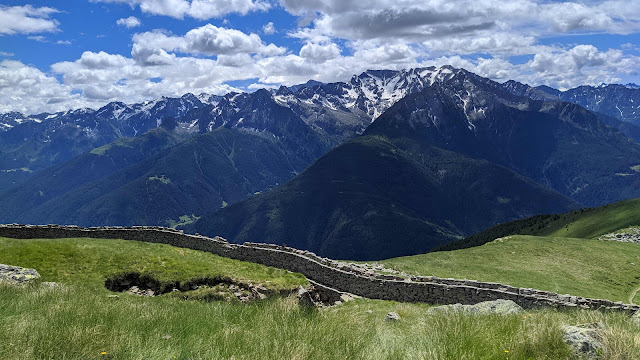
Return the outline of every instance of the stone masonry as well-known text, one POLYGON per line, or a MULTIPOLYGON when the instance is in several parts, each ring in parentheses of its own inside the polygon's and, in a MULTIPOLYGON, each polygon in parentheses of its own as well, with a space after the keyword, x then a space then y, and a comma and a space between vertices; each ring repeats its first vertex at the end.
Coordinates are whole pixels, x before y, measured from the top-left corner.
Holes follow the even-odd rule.
POLYGON ((43 226, 10 224, 0 226, 0 237, 23 239, 83 238, 119 239, 168 244, 174 246, 209 252, 220 256, 257 263, 300 273, 311 280, 337 290, 368 298, 406 302, 421 302, 433 304, 470 304, 499 299, 511 300, 524 308, 546 307, 592 309, 620 311, 632 314, 640 310, 640 306, 606 300, 586 298, 506 285, 468 280, 445 279, 427 276, 412 276, 408 278, 366 271, 361 268, 320 257, 310 252, 277 245, 248 243, 242 244, 231 244, 221 237, 210 238, 198 235, 189 235, 177 230, 159 227, 106 227, 84 228, 73 226, 47 225, 43 226))

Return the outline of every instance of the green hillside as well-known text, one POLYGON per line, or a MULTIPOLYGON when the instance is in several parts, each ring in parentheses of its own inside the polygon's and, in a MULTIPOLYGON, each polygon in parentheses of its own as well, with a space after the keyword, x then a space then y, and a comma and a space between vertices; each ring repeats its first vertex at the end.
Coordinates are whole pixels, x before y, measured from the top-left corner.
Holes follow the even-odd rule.
POLYGON ((46 281, 57 281, 61 286, 52 288, 35 283, 22 288, 0 284, 0 354, 9 359, 320 359, 570 359, 570 349, 562 340, 561 325, 600 322, 606 323, 603 339, 605 359, 632 359, 640 357, 640 345, 637 341, 637 327, 623 314, 582 311, 543 309, 530 311, 524 314, 473 316, 458 314, 426 314, 427 304, 408 304, 360 299, 319 311, 310 311, 297 305, 295 297, 275 298, 251 303, 187 301, 171 296, 143 297, 122 293, 116 298, 101 285, 104 277, 113 271, 139 270, 151 272, 165 279, 187 278, 204 274, 230 276, 282 289, 304 284, 303 277, 283 271, 171 246, 130 241, 86 239, 35 240, 0 239, 0 263, 36 267, 46 281), (397 312, 401 318, 398 322, 383 321, 389 311, 397 312))
POLYGON ((58 220, 67 220, 59 217, 65 204, 60 201, 65 194, 79 188, 84 188, 89 184, 129 166, 139 164, 142 160, 163 152, 184 140, 186 136, 175 133, 160 127, 134 138, 120 138, 111 143, 78 156, 68 161, 39 172, 23 184, 0 193, 3 205, 0 209, 0 222, 6 223, 30 221, 36 223, 45 219, 35 217, 27 220, 24 216, 35 211, 49 201, 56 203, 56 211, 47 213, 50 218, 58 214, 58 220))
POLYGON ((3 197, 5 207, 0 210, 0 222, 40 224, 56 223, 86 226, 109 225, 156 225, 169 226, 184 222, 185 217, 192 219, 284 182, 288 180, 325 152, 317 149, 318 144, 311 142, 310 154, 301 152, 294 154, 276 138, 246 131, 221 127, 213 131, 195 136, 163 148, 148 141, 156 132, 170 138, 170 132, 157 129, 136 138, 118 140, 40 174, 20 187, 6 192, 3 197), (142 153, 146 156, 136 156, 136 162, 130 161, 134 154, 142 153), (102 166, 97 165, 113 163, 118 165, 102 166))
POLYGON ((640 225, 640 199, 631 199, 599 207, 576 210, 563 214, 539 215, 524 219, 498 225, 476 234, 463 239, 457 240, 440 247, 435 250, 449 250, 462 249, 481 245, 507 235, 526 235, 581 238, 591 239, 632 226, 640 225))
MULTIPOLYGON (((525 236, 509 236, 473 248, 443 252, 436 252, 420 255, 391 259, 383 261, 385 265, 413 274, 469 279, 501 283, 586 297, 602 298, 629 303, 640 286, 640 247, 638 244, 584 239, 525 236)), ((640 304, 640 298, 636 297, 636 301, 640 304)))
POLYGON ((25 240, 0 238, 0 264, 6 264, 37 269, 43 280, 77 285, 97 291, 106 292, 104 285, 105 278, 115 274, 130 272, 137 272, 151 276, 162 282, 183 281, 204 277, 226 276, 242 281, 250 281, 262 283, 265 287, 275 289, 295 288, 307 283, 303 276, 278 269, 222 257, 208 253, 166 245, 120 240, 107 240, 83 238, 75 239, 39 239, 25 240))
POLYGON ((597 208, 590 209, 583 212, 573 212, 551 222, 540 230, 536 232, 536 235, 545 236, 561 236, 583 238, 595 238, 608 233, 631 226, 640 225, 640 199, 632 199, 597 208))
POLYGON ((282 186, 240 202, 203 217, 193 224, 185 227, 188 231, 222 236, 233 242, 254 241, 288 245, 312 251, 324 256, 341 259, 372 260, 422 253, 457 238, 477 232, 493 224, 541 213, 567 210, 575 207, 575 203, 552 189, 540 185, 501 166, 406 139, 391 140, 382 136, 363 136, 338 146, 288 183, 282 186))

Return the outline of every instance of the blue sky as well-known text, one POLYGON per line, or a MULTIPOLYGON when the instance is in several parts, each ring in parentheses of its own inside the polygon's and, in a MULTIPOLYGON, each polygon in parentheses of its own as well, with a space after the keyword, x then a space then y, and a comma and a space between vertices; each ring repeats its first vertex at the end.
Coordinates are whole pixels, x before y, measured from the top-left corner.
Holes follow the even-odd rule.
POLYGON ((163 96, 178 96, 188 92, 222 94, 229 91, 251 91, 257 88, 296 84, 312 79, 323 81, 343 81, 367 69, 392 69, 451 64, 499 81, 513 79, 534 85, 544 84, 563 89, 585 84, 640 82, 640 1, 616 0, 601 1, 467 0, 279 0, 114 0, 32 1, 4 0, 0 10, 0 111, 50 112, 79 107, 99 107, 111 101, 137 102, 163 96))
MULTIPOLYGON (((53 7, 61 11, 53 17, 60 22, 59 31, 52 33, 39 33, 0 37, 0 51, 13 53, 16 59, 34 65, 45 72, 52 63, 78 59, 84 51, 104 52, 126 55, 131 53, 131 34, 159 29, 167 29, 177 34, 182 34, 192 29, 209 23, 221 27, 229 27, 248 33, 261 31, 263 25, 272 22, 279 29, 295 30, 297 23, 297 17, 290 15, 280 7, 267 12, 256 12, 247 17, 231 13, 223 19, 198 20, 188 17, 180 19, 143 13, 138 6, 133 8, 127 4, 112 4, 82 0, 64 1, 28 1, 6 0, 2 2, 8 6, 21 6, 27 4, 37 7, 53 7), (131 17, 136 17, 141 21, 141 26, 130 29, 116 24, 117 19, 131 17), (39 35, 44 37, 47 42, 39 42, 28 38, 39 35), (71 41, 69 45, 56 44, 57 41, 71 41)), ((278 34, 262 36, 264 40, 297 50, 303 45, 279 32, 278 34)))

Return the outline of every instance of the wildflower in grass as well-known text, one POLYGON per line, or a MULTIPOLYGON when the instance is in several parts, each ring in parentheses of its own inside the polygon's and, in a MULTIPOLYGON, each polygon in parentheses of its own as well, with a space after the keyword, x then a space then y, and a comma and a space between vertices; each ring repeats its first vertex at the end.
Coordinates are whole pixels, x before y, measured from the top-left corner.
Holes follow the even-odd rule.
POLYGON ((504 350, 505 353, 509 353, 509 350, 504 350))
POLYGON ((105 355, 107 355, 107 352, 103 351, 104 352, 99 353, 104 356, 105 355))

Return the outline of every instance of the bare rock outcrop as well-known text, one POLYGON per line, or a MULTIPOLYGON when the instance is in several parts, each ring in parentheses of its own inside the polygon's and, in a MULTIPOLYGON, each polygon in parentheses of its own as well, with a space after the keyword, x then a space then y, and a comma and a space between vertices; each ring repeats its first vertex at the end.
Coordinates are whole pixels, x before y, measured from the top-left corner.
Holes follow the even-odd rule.
POLYGON ((384 321, 395 322, 400 320, 400 315, 395 312, 389 312, 386 316, 384 321))
POLYGON ((617 233, 612 233, 603 235, 599 237, 599 240, 607 241, 611 241, 626 242, 640 244, 640 228, 632 227, 624 231, 617 233))
POLYGON ((605 325, 601 323, 591 323, 572 326, 570 325, 564 325, 562 329, 564 333, 563 340, 571 346, 576 355, 588 359, 599 359, 602 351, 602 337, 601 332, 605 327, 605 325))
POLYGON ((473 305, 454 304, 432 307, 427 310, 427 314, 433 314, 451 312, 461 312, 475 314, 498 314, 503 315, 516 314, 522 312, 524 309, 513 301, 509 300, 497 299, 498 300, 481 302, 473 305))
POLYGON ((14 266, 0 264, 0 283, 4 282, 12 284, 23 284, 35 280, 41 277, 35 269, 25 268, 14 266))

